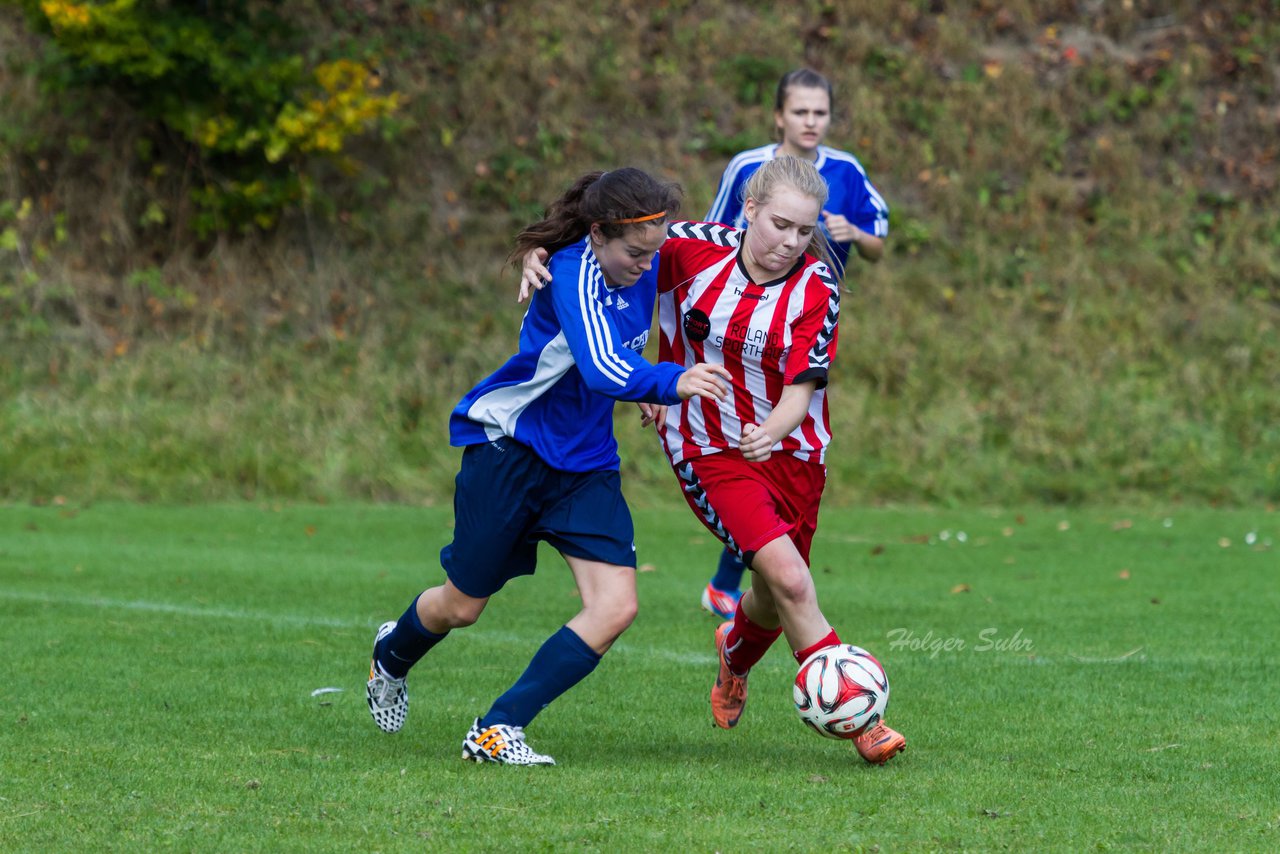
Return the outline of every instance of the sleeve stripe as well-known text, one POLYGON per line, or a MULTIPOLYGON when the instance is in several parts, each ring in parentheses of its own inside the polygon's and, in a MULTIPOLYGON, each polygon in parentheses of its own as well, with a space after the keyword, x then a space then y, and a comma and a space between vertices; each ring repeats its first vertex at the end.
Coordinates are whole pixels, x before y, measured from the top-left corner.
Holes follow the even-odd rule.
POLYGON ((825 265, 817 265, 812 269, 828 290, 828 302, 822 335, 811 354, 810 367, 828 368, 830 364, 829 345, 834 332, 838 316, 840 296, 840 285, 825 265))
POLYGON ((763 162, 771 158, 772 144, 763 147, 742 152, 735 156, 727 165, 716 196, 706 217, 708 221, 719 222, 723 220, 726 209, 731 199, 731 194, 736 191, 738 183, 738 174, 744 166, 750 163, 763 162))
POLYGON ((625 387, 632 372, 632 366, 616 354, 603 314, 603 309, 597 297, 602 278, 595 261, 585 257, 579 267, 578 293, 579 305, 583 316, 585 336, 595 368, 606 378, 620 386, 625 387))
POLYGON ((857 158, 851 154, 837 149, 827 149, 825 153, 831 159, 847 162, 855 168, 862 178, 864 186, 873 205, 877 211, 877 236, 884 236, 887 232, 887 221, 889 208, 883 197, 870 181, 865 169, 857 158), (885 222, 884 230, 881 234, 880 223, 885 222))
POLYGON ((712 222, 699 223, 684 221, 672 222, 668 227, 668 237, 695 239, 711 243, 720 246, 729 247, 738 246, 741 232, 737 229, 712 222))

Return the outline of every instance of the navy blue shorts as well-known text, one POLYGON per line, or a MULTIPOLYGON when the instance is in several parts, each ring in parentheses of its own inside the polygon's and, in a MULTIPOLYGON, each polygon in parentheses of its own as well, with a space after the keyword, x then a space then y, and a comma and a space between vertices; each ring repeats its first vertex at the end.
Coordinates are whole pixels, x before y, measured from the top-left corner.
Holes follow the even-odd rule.
POLYGON ((564 555, 635 568, 634 529, 630 511, 622 494, 619 471, 567 472, 551 468, 528 447, 506 437, 490 442, 465 447, 454 496, 455 525, 453 542, 441 551, 441 562, 452 584, 464 593, 480 599, 493 595, 510 579, 535 572, 538 541, 546 541, 564 555))

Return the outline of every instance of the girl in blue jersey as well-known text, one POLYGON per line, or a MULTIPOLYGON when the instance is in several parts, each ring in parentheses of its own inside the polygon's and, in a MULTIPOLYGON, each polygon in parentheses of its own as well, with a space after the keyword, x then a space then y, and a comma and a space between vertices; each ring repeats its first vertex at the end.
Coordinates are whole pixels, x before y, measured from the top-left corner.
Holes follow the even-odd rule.
MULTIPOLYGON (((852 154, 822 144, 831 123, 832 85, 827 78, 812 69, 802 68, 786 73, 779 82, 775 98, 774 122, 781 141, 739 153, 727 165, 706 220, 744 228, 743 190, 747 182, 764 163, 786 154, 813 162, 829 187, 829 197, 822 210, 820 223, 832 252, 833 268, 842 278, 851 250, 873 264, 882 257, 888 229, 888 206, 869 179, 859 160, 852 154)), ((743 564, 730 550, 723 552, 716 572, 701 594, 702 607, 723 618, 732 618, 740 593, 743 564)))
POLYGON ((612 427, 616 400, 640 402, 645 422, 653 421, 655 405, 671 405, 693 396, 723 398, 729 374, 722 366, 650 364, 640 355, 648 338, 656 293, 655 254, 665 240, 667 221, 679 210, 680 190, 636 168, 585 174, 547 210, 545 218, 521 231, 511 258, 519 261, 532 246, 550 247, 553 280, 529 306, 520 332, 518 353, 464 396, 450 417, 450 444, 464 448, 454 499, 454 541, 440 552, 446 582, 421 593, 398 620, 384 623, 377 631, 367 687, 368 704, 375 723, 387 733, 400 730, 409 708, 406 680, 409 669, 452 630, 474 624, 492 596, 511 578, 534 573, 538 541, 547 541, 564 556, 581 595, 582 609, 540 647, 521 677, 468 730, 462 746, 463 759, 515 765, 555 764, 553 759, 528 747, 523 730, 538 712, 589 674, 637 613, 632 517, 620 489, 619 459, 612 427))
POLYGON ((873 262, 881 259, 888 230, 889 207, 869 179, 862 165, 854 155, 822 144, 831 124, 832 85, 826 77, 810 69, 802 68, 786 73, 779 82, 775 98, 774 121, 781 141, 738 153, 726 167, 706 220, 741 227, 745 225, 743 188, 751 176, 762 164, 779 156, 790 155, 812 162, 828 184, 829 196, 823 210, 820 225, 832 247, 838 273, 842 276, 851 250, 856 250, 860 257, 873 262))

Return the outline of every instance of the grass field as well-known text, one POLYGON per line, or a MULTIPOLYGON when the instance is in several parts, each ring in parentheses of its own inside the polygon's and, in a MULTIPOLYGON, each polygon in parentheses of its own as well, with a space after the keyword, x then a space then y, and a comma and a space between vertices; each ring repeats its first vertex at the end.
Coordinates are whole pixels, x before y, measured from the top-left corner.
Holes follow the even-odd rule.
POLYGON ((824 610, 846 638, 881 655, 894 685, 889 721, 908 736, 909 750, 884 768, 866 767, 846 744, 821 740, 803 730, 789 704, 793 661, 776 647, 753 673, 747 715, 731 733, 714 729, 707 706, 714 621, 696 608, 696 594, 717 549, 682 509, 638 510, 641 615, 593 676, 533 722, 529 742, 558 760, 554 769, 465 765, 458 757, 464 729, 520 671, 537 645, 577 609, 568 573, 551 553, 537 576, 511 584, 473 628, 453 634, 414 671, 410 721, 397 737, 381 734, 367 717, 362 687, 373 628, 441 577, 436 552, 449 539, 449 510, 398 506, 276 506, 256 504, 185 506, 0 506, 0 630, 5 662, 0 704, 0 850, 415 851, 1277 850, 1280 846, 1276 613, 1280 613, 1280 515, 1266 511, 1004 511, 828 510, 813 555, 824 610))

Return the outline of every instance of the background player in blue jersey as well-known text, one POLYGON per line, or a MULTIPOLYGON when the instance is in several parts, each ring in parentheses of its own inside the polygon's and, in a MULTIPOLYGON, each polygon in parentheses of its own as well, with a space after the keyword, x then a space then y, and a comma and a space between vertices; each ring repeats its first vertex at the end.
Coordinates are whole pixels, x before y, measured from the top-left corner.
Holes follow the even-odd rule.
MULTIPOLYGON (((831 246, 836 273, 842 279, 851 250, 870 263, 881 259, 888 230, 889 207, 869 179, 861 163, 853 154, 823 145, 832 118, 833 90, 829 80, 817 72, 803 67, 786 73, 779 82, 775 98, 774 122, 781 141, 738 153, 727 165, 706 220, 744 228, 743 188, 761 165, 781 155, 791 155, 814 163, 831 191, 822 212, 821 226, 831 246)), ((725 550, 715 573, 700 595, 703 608, 721 617, 731 617, 739 599, 744 565, 731 551, 725 550)))
MULTIPOLYGON (((633 522, 621 490, 613 412, 617 399, 669 406, 696 395, 716 399, 725 396, 729 373, 723 366, 651 364, 640 355, 648 339, 656 293, 655 254, 665 240, 668 220, 679 210, 680 189, 633 168, 584 175, 536 222, 518 235, 512 259, 521 259, 532 247, 549 247, 552 281, 531 303, 521 327, 518 352, 464 396, 450 416, 450 444, 465 448, 456 482, 454 539, 440 554, 447 581, 420 594, 397 621, 386 622, 377 631, 367 687, 369 710, 380 729, 393 733, 402 727, 408 709, 407 671, 451 630, 474 624, 490 599, 510 578, 534 573, 538 541, 547 541, 564 556, 581 595, 582 609, 539 648, 523 674, 467 731, 462 750, 463 759, 518 765, 555 764, 553 759, 530 749, 522 732, 539 711, 588 675, 637 613, 633 522)), ((641 407, 645 422, 652 422, 654 409, 641 407)))

